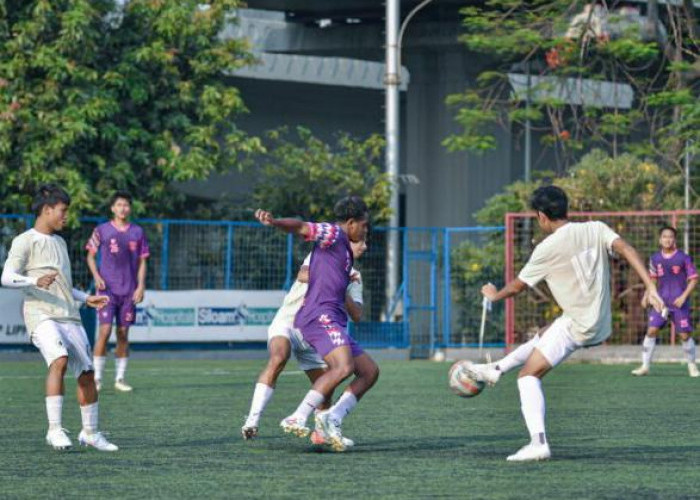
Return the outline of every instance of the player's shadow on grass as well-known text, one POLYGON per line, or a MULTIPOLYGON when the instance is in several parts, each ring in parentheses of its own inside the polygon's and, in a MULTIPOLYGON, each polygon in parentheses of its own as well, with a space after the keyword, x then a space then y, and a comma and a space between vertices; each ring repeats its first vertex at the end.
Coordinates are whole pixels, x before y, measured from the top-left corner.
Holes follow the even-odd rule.
POLYGON ((697 446, 690 445, 684 446, 643 445, 645 446, 609 447, 597 447, 593 446, 579 447, 571 447, 563 446, 562 448, 552 447, 553 457, 559 460, 582 460, 603 461, 607 463, 628 463, 632 464, 649 463, 687 463, 690 457, 696 456, 697 446))
MULTIPOLYGON (((446 437, 442 436, 436 437, 425 436, 421 437, 373 440, 365 443, 360 442, 348 452, 355 453, 409 454, 413 456, 429 456, 437 452, 443 452, 449 450, 456 452, 461 455, 477 455, 483 457, 500 456, 505 452, 500 449, 509 449, 507 444, 518 437, 517 435, 484 435, 480 436, 468 435, 446 437)), ((304 451, 308 453, 315 453, 319 451, 317 447, 309 446, 304 451)))

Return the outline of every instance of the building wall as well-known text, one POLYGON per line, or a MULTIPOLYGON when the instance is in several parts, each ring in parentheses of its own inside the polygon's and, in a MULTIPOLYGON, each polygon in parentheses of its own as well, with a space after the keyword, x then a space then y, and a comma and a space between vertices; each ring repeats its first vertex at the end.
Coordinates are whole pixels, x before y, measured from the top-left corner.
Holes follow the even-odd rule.
POLYGON ((411 72, 411 80, 406 97, 406 153, 403 163, 406 173, 418 178, 420 184, 405 184, 406 202, 406 221, 408 226, 462 226, 476 224, 472 214, 482 207, 486 199, 502 190, 503 186, 512 181, 510 135, 501 130, 496 130, 499 146, 497 150, 480 155, 464 153, 450 153, 441 143, 449 135, 460 131, 453 119, 452 112, 444 105, 447 95, 464 91, 471 82, 470 78, 474 76, 475 58, 459 46, 447 49, 416 49, 410 52, 403 62, 411 72))

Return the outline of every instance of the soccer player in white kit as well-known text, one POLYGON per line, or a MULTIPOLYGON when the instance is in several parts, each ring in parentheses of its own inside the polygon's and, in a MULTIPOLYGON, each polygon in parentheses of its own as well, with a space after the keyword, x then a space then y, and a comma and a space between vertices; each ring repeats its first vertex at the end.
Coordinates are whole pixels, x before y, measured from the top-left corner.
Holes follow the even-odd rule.
MULTIPOLYGON (((308 286, 308 270, 311 254, 309 254, 303 262, 295 282, 285 297, 281 306, 268 329, 268 342, 269 360, 258 379, 248 415, 241 431, 243 439, 247 440, 255 438, 259 430, 259 421, 273 394, 276 382, 293 351, 301 370, 305 371, 312 383, 322 374, 327 367, 320 355, 304 340, 300 331, 293 326, 296 314, 303 302, 308 286)), ((346 301, 346 308, 349 315, 354 322, 360 321, 363 310, 363 290, 360 272, 354 269, 351 272, 352 281, 347 288, 346 301)), ((367 249, 366 241, 351 243, 354 258, 359 259, 367 249)), ((310 438, 316 444, 323 444, 324 440, 316 430, 310 438)), ((353 442, 345 437, 345 446, 354 446, 353 442)), ((322 409, 326 408, 330 402, 326 402, 322 409)))
POLYGON ((77 380, 77 398, 80 405, 82 420, 82 429, 78 437, 79 442, 86 446, 92 446, 101 451, 115 451, 119 448, 108 441, 98 430, 98 397, 95 384, 90 346, 80 318, 79 303, 84 302, 91 307, 99 309, 109 301, 107 297, 86 294, 73 288, 70 263, 66 243, 56 232, 62 230, 66 223, 70 198, 64 190, 55 185, 46 185, 39 188, 31 207, 37 217, 34 227, 14 238, 2 274, 1 281, 3 286, 22 289, 25 294, 23 310, 25 323, 32 343, 39 349, 48 366, 48 374, 46 380, 46 408, 49 426, 46 438, 47 443, 55 449, 64 450, 72 447, 72 443, 62 426, 62 413, 65 371, 69 368, 77 380))
POLYGON ((541 385, 541 379, 577 349, 600 344, 610 336, 612 330, 609 261, 608 252, 615 252, 626 259, 645 284, 650 303, 660 311, 664 304, 637 251, 604 223, 597 221, 574 223, 567 220, 568 200, 564 191, 556 186, 544 186, 534 191, 530 204, 536 215, 540 228, 549 235, 538 244, 517 278, 500 290, 490 283, 482 286, 482 294, 492 302, 511 297, 544 280, 563 313, 543 332, 519 347, 498 362, 487 364, 471 364, 469 370, 476 379, 494 385, 502 374, 522 365, 518 379, 522 413, 532 441, 514 454, 507 457, 508 461, 520 462, 549 459, 551 455, 545 432, 545 400, 541 385))

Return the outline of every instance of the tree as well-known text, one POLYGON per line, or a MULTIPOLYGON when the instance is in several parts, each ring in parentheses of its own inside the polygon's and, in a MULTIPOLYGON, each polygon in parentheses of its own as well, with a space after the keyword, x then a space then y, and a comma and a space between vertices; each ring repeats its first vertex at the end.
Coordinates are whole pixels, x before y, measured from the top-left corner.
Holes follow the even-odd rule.
POLYGON ((529 120, 534 130, 540 133, 543 146, 556 153, 558 174, 593 146, 603 148, 615 156, 627 151, 652 159, 664 166, 680 166, 684 151, 696 152, 700 144, 700 105, 697 98, 699 66, 697 28, 692 2, 666 2, 661 11, 655 1, 649 3, 646 17, 627 2, 597 2, 588 4, 563 0, 489 0, 482 5, 463 8, 465 34, 462 39, 469 49, 488 57, 487 68, 478 75, 476 87, 448 97, 448 104, 456 108, 456 119, 464 131, 446 139, 444 143, 450 150, 483 151, 497 146, 491 127, 497 125, 510 128, 514 124, 522 126, 529 120), (630 108, 623 107, 621 98, 626 83, 634 93, 630 108), (520 83, 515 90, 508 73, 519 74, 520 83), (607 104, 595 97, 606 96, 607 104))
POLYGON ((333 220, 333 208, 337 200, 345 195, 356 194, 364 198, 371 212, 373 223, 381 224, 388 220, 391 185, 381 166, 384 144, 383 138, 375 134, 364 140, 354 139, 347 134, 339 133, 335 145, 328 144, 317 137, 308 129, 299 126, 293 131, 283 128, 268 132, 264 143, 267 153, 259 158, 255 166, 256 181, 252 195, 253 202, 279 216, 297 216, 312 220, 333 220))
POLYGON ((218 35, 226 23, 232 22, 239 0, 224 0, 204 4, 196 0, 33 0, 0 0, 0 173, 4 181, 0 189, 0 206, 5 211, 24 212, 37 184, 52 181, 65 185, 73 197, 77 213, 104 213, 109 193, 116 189, 128 189, 138 201, 135 212, 154 216, 171 215, 183 206, 184 197, 170 190, 171 182, 205 178, 211 173, 239 165, 242 155, 261 150, 259 140, 248 136, 234 124, 237 117, 247 111, 237 89, 225 83, 224 74, 254 62, 245 40, 223 39, 218 35))

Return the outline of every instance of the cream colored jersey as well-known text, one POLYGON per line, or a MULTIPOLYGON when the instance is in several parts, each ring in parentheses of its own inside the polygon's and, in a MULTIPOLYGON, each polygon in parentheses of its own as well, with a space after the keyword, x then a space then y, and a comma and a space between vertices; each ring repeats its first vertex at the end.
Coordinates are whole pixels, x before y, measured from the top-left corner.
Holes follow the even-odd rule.
POLYGON ((528 262, 520 272, 519 279, 531 287, 545 279, 556 301, 563 311, 563 316, 570 318, 572 322, 571 332, 575 340, 583 345, 592 345, 602 342, 610 336, 612 330, 610 277, 608 252, 612 251, 612 242, 620 237, 602 221, 580 223, 569 222, 544 239, 534 250, 528 262))
POLYGON ((50 320, 80 323, 79 304, 74 298, 70 263, 66 243, 60 236, 43 234, 32 228, 14 238, 5 264, 20 274, 36 279, 52 271, 58 272, 56 279, 48 289, 42 289, 35 286, 29 286, 22 288, 25 295, 23 310, 27 331, 31 334, 35 332, 38 325, 45 320, 50 320))
MULTIPOLYGON (((303 303, 304 298, 308 289, 308 284, 296 280, 284 298, 281 306, 273 319, 273 323, 280 324, 293 325, 296 314, 303 303)), ((348 286, 347 291, 355 302, 362 304, 363 300, 362 296, 363 292, 362 283, 352 282, 348 286)), ((302 266, 308 266, 310 262, 311 253, 303 261, 302 266)), ((351 274, 357 271, 352 267, 351 274)))

